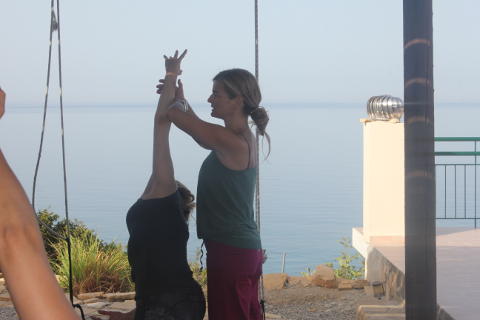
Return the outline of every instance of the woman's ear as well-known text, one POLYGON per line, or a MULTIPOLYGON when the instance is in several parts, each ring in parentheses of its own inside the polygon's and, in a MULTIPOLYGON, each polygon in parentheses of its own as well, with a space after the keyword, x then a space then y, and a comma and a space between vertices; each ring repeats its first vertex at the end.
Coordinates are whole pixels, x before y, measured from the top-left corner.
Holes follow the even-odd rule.
POLYGON ((244 98, 240 95, 237 96, 233 98, 233 99, 238 106, 243 109, 244 107, 244 98))

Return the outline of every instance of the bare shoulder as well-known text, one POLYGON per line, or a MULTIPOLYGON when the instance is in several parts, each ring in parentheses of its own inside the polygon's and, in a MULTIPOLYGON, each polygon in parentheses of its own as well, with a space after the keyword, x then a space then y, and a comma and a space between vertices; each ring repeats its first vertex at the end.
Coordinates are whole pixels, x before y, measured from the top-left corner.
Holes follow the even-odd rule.
POLYGON ((256 141, 255 137, 249 129, 248 132, 236 133, 228 129, 223 128, 230 131, 229 141, 230 140, 225 149, 214 150, 221 163, 226 167, 233 170, 243 170, 255 166, 256 162, 256 141))

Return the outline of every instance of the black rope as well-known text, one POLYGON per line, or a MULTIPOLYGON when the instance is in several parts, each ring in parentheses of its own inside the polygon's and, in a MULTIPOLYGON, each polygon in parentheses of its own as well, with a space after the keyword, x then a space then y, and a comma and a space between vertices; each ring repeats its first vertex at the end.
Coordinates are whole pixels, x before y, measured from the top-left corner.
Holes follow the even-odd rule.
MULTIPOLYGON (((260 234, 261 231, 260 206, 260 164, 259 141, 259 131, 257 127, 255 137, 256 139, 257 153, 256 182, 255 205, 255 213, 257 228, 260 234)), ((255 0, 255 77, 259 83, 259 34, 258 11, 258 0, 255 0)), ((266 320, 265 307, 264 292, 263 275, 263 271, 260 277, 259 289, 260 303, 262 311, 263 319, 266 320)))
POLYGON ((86 319, 84 313, 80 305, 73 303, 73 277, 71 251, 70 228, 68 205, 67 180, 66 165, 64 127, 63 96, 63 90, 61 60, 61 48, 60 25, 60 13, 59 0, 56 1, 56 15, 55 12, 55 0, 51 0, 51 15, 50 24, 49 49, 46 90, 44 103, 42 127, 40 143, 34 174, 32 196, 32 206, 35 212, 37 212, 35 207, 36 193, 36 188, 40 163, 43 147, 44 136, 46 124, 46 117, 48 105, 48 98, 51 70, 52 44, 53 33, 57 31, 58 58, 60 98, 60 111, 61 133, 62 157, 63 170, 64 192, 65 207, 66 235, 63 235, 57 232, 37 217, 37 221, 49 232, 59 239, 64 239, 67 243, 67 247, 69 267, 69 296, 72 307, 80 309, 82 319, 86 319))
POLYGON ((73 304, 71 305, 75 308, 78 308, 80 310, 81 316, 82 319, 85 320, 85 315, 83 310, 81 306, 82 305, 77 304, 73 304))
POLYGON ((200 272, 203 272, 204 268, 203 259, 204 253, 203 249, 205 245, 205 243, 203 240, 200 248, 200 272))
POLYGON ((36 196, 36 184, 39 168, 40 161, 43 147, 44 136, 46 120, 47 109, 48 103, 48 98, 50 78, 51 62, 52 40, 54 21, 55 17, 54 12, 54 0, 51 0, 51 13, 50 30, 49 47, 48 64, 47 71, 46 90, 44 102, 43 115, 42 129, 40 139, 40 144, 37 159, 34 175, 33 181, 32 200, 32 206, 36 212, 35 204, 36 196))
MULTIPOLYGON (((56 0, 57 8, 57 21, 56 21, 58 45, 58 62, 60 97, 59 96, 60 104, 60 111, 61 133, 62 157, 63 170, 64 192, 65 217, 66 223, 66 238, 68 251, 69 271, 69 291, 70 301, 73 306, 75 306, 73 302, 73 277, 72 264, 71 249, 70 228, 68 200, 67 175, 66 168, 66 163, 65 140, 64 129, 63 86, 62 68, 61 53, 61 36, 60 13, 59 0, 56 0)), ((78 304, 78 307, 83 315, 83 311, 78 304)))

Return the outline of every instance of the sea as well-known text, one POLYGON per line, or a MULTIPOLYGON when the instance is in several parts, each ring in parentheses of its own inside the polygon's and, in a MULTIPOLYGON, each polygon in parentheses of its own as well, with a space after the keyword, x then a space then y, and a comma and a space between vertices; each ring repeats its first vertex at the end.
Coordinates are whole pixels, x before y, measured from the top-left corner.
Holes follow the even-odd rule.
MULTIPOLYGON (((282 272, 297 275, 323 263, 332 262, 343 252, 355 253, 338 242, 344 238, 351 239, 351 229, 362 225, 362 118, 367 118, 366 103, 272 103, 267 107, 270 118, 267 130, 271 138, 271 149, 269 154, 266 140, 260 141, 263 148, 260 167, 261 237, 268 258, 263 268, 266 273, 282 272)), ((104 105, 100 106, 65 106, 64 113, 66 162, 69 217, 83 222, 105 241, 115 241, 126 245, 128 238, 125 217, 129 208, 142 194, 152 168, 152 141, 154 106, 142 105, 117 106, 104 105)), ((9 107, 0 124, 0 146, 30 197, 42 128, 43 106, 15 106, 9 107)), ((60 113, 58 105, 50 105, 47 113, 44 142, 37 183, 36 210, 47 209, 65 217, 61 143, 60 113)), ((480 136, 480 130, 476 119, 480 119, 480 104, 440 103, 436 105, 435 124, 435 136, 480 136)), ((176 128, 171 128, 171 149, 176 177, 195 192, 199 168, 208 151, 201 148, 188 136, 176 128)), ((189 260, 195 261, 202 242, 196 238, 195 212, 189 224, 190 236, 188 247, 189 260)), ((219 123, 210 117, 210 107, 206 104, 192 104, 200 118, 219 123)))

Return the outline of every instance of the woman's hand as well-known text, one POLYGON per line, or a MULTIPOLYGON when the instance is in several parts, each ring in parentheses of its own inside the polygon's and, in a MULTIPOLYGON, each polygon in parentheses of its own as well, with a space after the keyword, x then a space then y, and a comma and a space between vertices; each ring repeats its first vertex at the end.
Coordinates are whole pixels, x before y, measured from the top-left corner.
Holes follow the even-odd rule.
POLYGON ((6 95, 4 91, 0 88, 0 119, 1 119, 5 111, 5 101, 6 95))
POLYGON ((187 52, 187 50, 183 50, 185 51, 179 56, 178 55, 178 50, 176 50, 174 56, 166 57, 168 56, 164 55, 166 73, 172 73, 170 74, 180 75, 182 72, 181 67, 180 69, 181 62, 185 56, 187 52))
MULTIPOLYGON (((175 100, 185 100, 184 92, 183 88, 183 84, 181 80, 179 79, 178 79, 176 88, 175 93, 175 100)), ((156 93, 161 94, 164 87, 165 79, 161 79, 160 78, 159 83, 156 87, 157 89, 156 93)))
POLYGON ((185 112, 189 109, 189 105, 184 96, 183 85, 182 81, 179 78, 178 83, 178 87, 176 87, 175 94, 175 98, 174 102, 167 108, 170 109, 176 107, 185 112))

